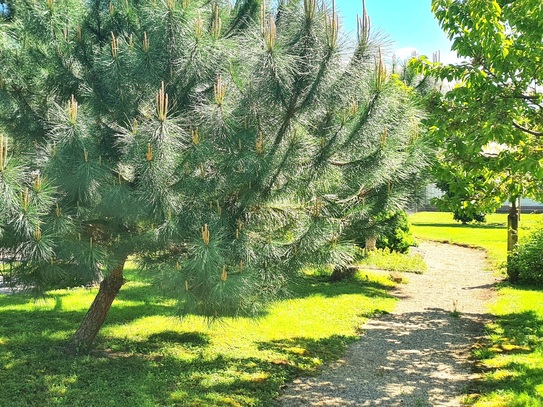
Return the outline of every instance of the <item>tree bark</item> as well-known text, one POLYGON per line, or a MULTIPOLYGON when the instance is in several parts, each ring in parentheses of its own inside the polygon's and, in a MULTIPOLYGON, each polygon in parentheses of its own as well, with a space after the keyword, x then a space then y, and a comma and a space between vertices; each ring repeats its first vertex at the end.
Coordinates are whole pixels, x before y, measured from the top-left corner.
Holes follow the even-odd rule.
POLYGON ((519 210, 517 204, 517 198, 511 198, 511 201, 509 209, 508 218, 508 244, 507 249, 509 253, 513 250, 518 243, 518 238, 519 216, 519 210))
POLYGON ((72 353, 78 353, 84 351, 88 351, 91 347, 93 342, 105 320, 111 306, 119 291, 124 283, 123 272, 126 259, 125 257, 102 281, 98 292, 88 311, 78 329, 70 339, 67 346, 67 350, 72 353))
MULTIPOLYGON (((508 258, 517 244, 518 244, 518 240, 519 214, 519 210, 517 204, 517 198, 511 198, 510 201, 511 201, 509 209, 508 218, 508 243, 507 247, 508 253, 508 258)), ((517 272, 513 271, 510 267, 507 267, 507 272, 509 279, 512 283, 518 281, 519 276, 517 272)))

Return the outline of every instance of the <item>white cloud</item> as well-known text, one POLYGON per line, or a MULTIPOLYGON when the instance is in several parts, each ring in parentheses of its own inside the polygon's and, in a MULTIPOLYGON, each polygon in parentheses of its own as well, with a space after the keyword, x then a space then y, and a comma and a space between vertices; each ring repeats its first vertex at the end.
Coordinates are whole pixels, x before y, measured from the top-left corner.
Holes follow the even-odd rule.
POLYGON ((402 61, 406 61, 415 55, 426 55, 431 61, 432 59, 433 52, 439 52, 439 60, 444 64, 450 64, 459 63, 463 60, 457 56, 456 52, 448 50, 446 51, 441 50, 437 50, 432 52, 424 52, 414 47, 407 47, 403 48, 399 48, 394 51, 396 58, 402 61))
POLYGON ((406 61, 410 59, 415 55, 419 55, 420 53, 416 48, 412 47, 408 47, 404 48, 401 48, 394 51, 396 58, 402 61, 406 61))

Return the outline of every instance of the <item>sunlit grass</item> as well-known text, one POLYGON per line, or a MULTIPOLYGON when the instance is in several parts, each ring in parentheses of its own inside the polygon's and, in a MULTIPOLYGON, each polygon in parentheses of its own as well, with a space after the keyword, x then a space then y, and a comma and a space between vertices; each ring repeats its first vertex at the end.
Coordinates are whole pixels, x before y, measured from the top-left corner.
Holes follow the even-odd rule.
POLYGON ((383 270, 398 271, 417 273, 422 273, 427 270, 427 266, 423 258, 420 254, 407 254, 391 251, 387 249, 380 249, 368 252, 366 257, 358 264, 364 268, 371 268, 383 270))
MULTIPOLYGON (((487 327, 488 333, 487 341, 474 348, 472 353, 478 371, 482 371, 480 380, 473 383, 470 390, 472 394, 463 401, 478 407, 538 407, 543 406, 543 290, 525 286, 513 286, 502 282, 499 288, 498 300, 490 306, 489 310, 497 319, 487 327)), ((507 214, 493 214, 487 216, 487 224, 463 226, 453 221, 451 213, 415 213, 410 218, 414 225, 413 232, 418 238, 428 239, 484 248, 489 254, 489 258, 495 265, 506 261, 507 214)), ((542 226, 543 215, 529 215, 521 214, 520 239, 533 227, 542 226)))
POLYGON ((514 406, 543 406, 543 291, 517 287, 505 286, 501 288, 499 301, 491 307, 491 312, 497 316, 497 321, 489 326, 489 341, 485 348, 485 352, 478 355, 479 363, 487 369, 482 384, 483 396, 476 401, 475 406, 495 406, 499 405, 514 406))
POLYGON ((163 295, 129 269, 127 283, 121 291, 96 342, 96 350, 87 356, 70 357, 63 352, 63 345, 79 324, 96 293, 96 288, 49 291, 46 297, 38 300, 26 295, 0 295, 0 380, 2 391, 0 406, 210 406, 271 406, 282 385, 300 374, 311 374, 328 362, 340 358, 348 344, 358 339, 360 327, 368 317, 376 313, 392 311, 395 300, 386 293, 392 283, 383 276, 369 273, 332 284, 326 276, 313 275, 298 279, 293 284, 291 297, 274 303, 258 318, 239 317, 210 321, 194 315, 181 318, 176 315, 175 299, 163 295))
MULTIPOLYGON (((507 256, 507 214, 500 213, 488 214, 485 223, 464 225, 454 220, 452 213, 444 212, 421 212, 410 215, 409 219, 412 224, 412 231, 416 238, 424 239, 483 248, 487 251, 490 261, 495 265, 504 263, 507 256)), ((543 222, 543 214, 522 214, 519 226, 519 236, 520 240, 532 229, 543 222)))

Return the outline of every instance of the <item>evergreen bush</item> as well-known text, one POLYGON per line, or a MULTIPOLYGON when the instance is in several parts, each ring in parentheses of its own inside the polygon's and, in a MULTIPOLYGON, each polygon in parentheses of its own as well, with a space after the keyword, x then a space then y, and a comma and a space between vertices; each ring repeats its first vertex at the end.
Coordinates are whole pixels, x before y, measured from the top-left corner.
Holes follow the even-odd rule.
POLYGON ((377 248, 383 249, 387 248, 400 253, 406 253, 411 246, 415 246, 416 242, 411 232, 411 226, 407 215, 405 211, 399 211, 384 217, 378 238, 376 244, 377 248))
POLYGON ((386 211, 369 220, 367 219, 349 225, 346 229, 346 236, 352 240, 360 247, 364 248, 366 244, 367 239, 376 238, 376 248, 383 249, 385 248, 402 253, 406 253, 410 247, 417 245, 411 231, 411 227, 406 212, 402 210, 391 212, 386 211))

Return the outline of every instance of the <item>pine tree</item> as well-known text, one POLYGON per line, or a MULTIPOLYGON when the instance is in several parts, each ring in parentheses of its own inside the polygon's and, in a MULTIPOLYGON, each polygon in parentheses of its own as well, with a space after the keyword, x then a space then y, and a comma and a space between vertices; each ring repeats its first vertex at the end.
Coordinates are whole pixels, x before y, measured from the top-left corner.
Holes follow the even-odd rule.
POLYGON ((349 60, 334 5, 318 5, 316 0, 282 1, 275 8, 260 0, 219 1, 173 0, 151 2, 51 0, 32 2, 14 0, 13 21, 2 24, 0 48, 4 69, 0 74, 0 128, 3 132, 0 168, 0 246, 13 255, 18 279, 38 287, 100 281, 100 290, 69 346, 74 350, 89 349, 124 281, 123 270, 127 258, 134 255, 141 267, 178 292, 183 310, 213 317, 226 313, 251 312, 287 288, 288 277, 310 264, 349 265, 354 248, 344 232, 353 223, 368 222, 384 211, 406 207, 412 188, 428 163, 424 140, 418 136, 420 113, 409 88, 394 75, 387 75, 378 40, 371 34, 367 15, 360 18, 357 45, 349 60))

